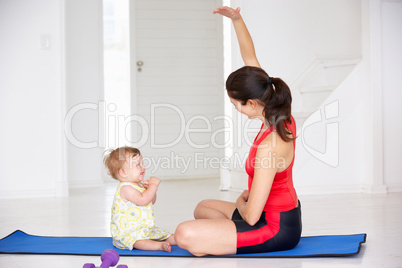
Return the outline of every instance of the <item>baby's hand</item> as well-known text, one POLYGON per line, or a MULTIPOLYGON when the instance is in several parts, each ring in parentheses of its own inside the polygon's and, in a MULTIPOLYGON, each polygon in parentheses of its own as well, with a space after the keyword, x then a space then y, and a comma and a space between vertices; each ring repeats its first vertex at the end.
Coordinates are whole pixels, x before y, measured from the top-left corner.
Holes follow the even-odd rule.
POLYGON ((156 177, 150 177, 150 180, 149 178, 148 183, 149 185, 154 184, 157 186, 160 184, 160 179, 156 177))
POLYGON ((142 181, 141 182, 141 183, 143 187, 143 188, 147 189, 149 186, 149 181, 148 180, 144 180, 142 181))

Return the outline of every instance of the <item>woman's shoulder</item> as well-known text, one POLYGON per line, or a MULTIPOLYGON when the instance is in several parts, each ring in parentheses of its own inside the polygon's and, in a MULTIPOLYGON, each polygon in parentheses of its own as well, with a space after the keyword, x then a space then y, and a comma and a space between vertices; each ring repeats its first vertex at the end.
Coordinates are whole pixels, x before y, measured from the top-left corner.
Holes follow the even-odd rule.
POLYGON ((290 153, 293 153, 293 143, 292 141, 288 142, 283 140, 277 132, 276 130, 273 130, 269 135, 262 140, 258 147, 258 150, 265 150, 263 151, 274 153, 279 156, 286 156, 290 153))
POLYGON ((288 142, 284 141, 276 131, 274 131, 264 139, 260 144, 257 149, 256 157, 260 158, 260 162, 261 161, 268 163, 268 167, 276 168, 280 173, 287 168, 291 164, 294 157, 294 149, 292 141, 288 142))

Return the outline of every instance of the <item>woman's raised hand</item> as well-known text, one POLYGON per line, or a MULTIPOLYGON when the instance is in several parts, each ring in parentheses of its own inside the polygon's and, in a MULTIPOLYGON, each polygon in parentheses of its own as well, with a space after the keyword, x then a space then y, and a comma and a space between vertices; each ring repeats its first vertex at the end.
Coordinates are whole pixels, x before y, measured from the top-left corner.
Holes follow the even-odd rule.
POLYGON ((227 17, 233 20, 240 18, 240 8, 239 6, 236 10, 232 8, 225 6, 221 7, 220 7, 213 11, 213 14, 219 14, 227 17))
POLYGON ((257 59, 253 42, 249 32, 240 14, 240 6, 236 9, 231 8, 226 6, 224 7, 220 7, 213 11, 213 14, 219 14, 226 17, 230 18, 233 24, 237 37, 239 44, 241 54, 244 62, 246 66, 250 66, 261 67, 257 59))

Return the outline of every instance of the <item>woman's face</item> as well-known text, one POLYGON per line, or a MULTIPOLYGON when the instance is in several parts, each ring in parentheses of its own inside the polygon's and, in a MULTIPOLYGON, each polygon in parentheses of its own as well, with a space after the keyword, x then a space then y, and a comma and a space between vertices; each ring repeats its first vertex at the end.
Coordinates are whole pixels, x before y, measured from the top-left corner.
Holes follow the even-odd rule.
POLYGON ((241 102, 237 100, 232 98, 229 96, 230 101, 234 106, 237 111, 241 113, 242 109, 241 106, 242 108, 241 102))
POLYGON ((250 101, 246 101, 248 102, 244 105, 242 105, 240 101, 230 97, 229 95, 229 97, 231 102, 234 106, 237 111, 245 115, 250 119, 256 118, 258 115, 256 110, 253 106, 250 101))

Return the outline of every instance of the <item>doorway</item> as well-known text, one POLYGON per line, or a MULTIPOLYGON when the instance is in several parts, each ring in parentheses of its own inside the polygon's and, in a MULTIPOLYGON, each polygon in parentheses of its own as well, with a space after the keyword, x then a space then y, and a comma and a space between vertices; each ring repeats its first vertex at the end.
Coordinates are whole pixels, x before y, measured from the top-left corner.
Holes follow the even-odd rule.
POLYGON ((128 1, 104 0, 105 56, 105 65, 113 64, 105 67, 105 94, 108 130, 109 147, 127 145, 138 147, 142 152, 148 175, 171 179, 220 177, 220 162, 225 155, 225 134, 222 130, 224 123, 223 35, 222 30, 222 18, 211 13, 222 2, 213 0, 185 1, 158 1, 142 0, 128 1), (119 25, 118 21, 123 21, 122 31, 126 34, 115 43, 119 36, 116 31, 119 25), (117 78, 113 84, 107 76, 117 78), (111 39, 114 43, 107 40, 111 33, 115 35, 111 39))
POLYGON ((105 149, 114 148, 129 145, 129 138, 131 135, 131 129, 124 126, 125 118, 131 114, 131 106, 130 99, 131 93, 130 70, 130 49, 129 6, 129 0, 103 0, 103 36, 104 48, 103 52, 104 66, 104 86, 105 138, 105 149))

